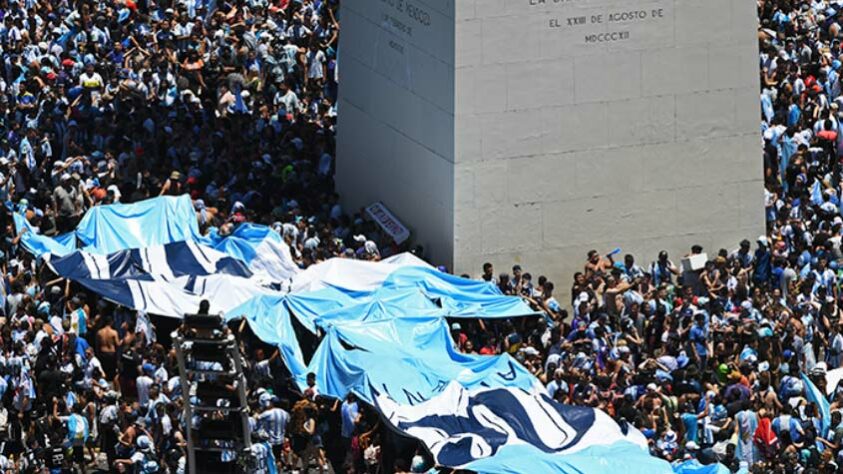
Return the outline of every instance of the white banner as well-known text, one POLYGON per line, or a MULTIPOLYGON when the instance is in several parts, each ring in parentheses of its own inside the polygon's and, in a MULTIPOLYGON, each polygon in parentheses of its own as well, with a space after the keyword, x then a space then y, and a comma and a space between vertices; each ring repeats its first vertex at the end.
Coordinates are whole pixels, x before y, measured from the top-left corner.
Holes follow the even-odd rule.
POLYGON ((410 231, 380 202, 375 202, 367 207, 366 211, 371 218, 387 233, 392 237, 395 242, 399 245, 408 239, 410 235, 410 231))

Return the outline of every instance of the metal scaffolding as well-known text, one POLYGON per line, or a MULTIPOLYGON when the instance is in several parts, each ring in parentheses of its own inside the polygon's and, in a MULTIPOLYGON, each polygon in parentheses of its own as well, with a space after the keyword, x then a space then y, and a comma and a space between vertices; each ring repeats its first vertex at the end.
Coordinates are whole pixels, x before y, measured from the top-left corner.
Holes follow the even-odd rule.
POLYGON ((245 376, 242 369, 243 363, 235 336, 226 333, 222 318, 218 315, 185 315, 183 326, 172 335, 176 350, 183 396, 187 443, 187 472, 192 473, 215 474, 248 472, 251 461, 251 438, 245 376))

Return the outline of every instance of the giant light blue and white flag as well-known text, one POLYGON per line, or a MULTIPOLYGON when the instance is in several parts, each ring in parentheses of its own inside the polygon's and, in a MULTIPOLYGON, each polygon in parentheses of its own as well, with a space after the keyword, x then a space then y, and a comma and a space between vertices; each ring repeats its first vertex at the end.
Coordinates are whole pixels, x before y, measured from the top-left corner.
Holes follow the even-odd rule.
POLYGON ((414 405, 399 404, 383 392, 376 395, 375 406, 393 427, 419 440, 429 449, 437 465, 455 469, 466 469, 487 473, 550 473, 569 472, 599 474, 605 473, 646 474, 673 473, 670 463, 650 456, 644 436, 633 428, 622 428, 603 412, 592 408, 563 405, 551 400, 546 394, 508 387, 468 390, 453 381, 437 396, 423 403, 414 405))
POLYGON ((260 339, 279 346, 296 383, 303 387, 307 372, 315 372, 321 393, 341 399, 351 390, 376 407, 398 429, 421 440, 434 455, 439 465, 488 473, 548 473, 553 472, 655 474, 671 472, 669 464, 648 455, 640 432, 619 426, 604 413, 592 409, 561 406, 547 397, 537 379, 509 355, 491 356, 464 354, 456 349, 446 318, 511 318, 538 315, 520 298, 503 295, 495 286, 446 274, 406 256, 379 263, 335 258, 298 273, 280 236, 265 226, 241 225, 230 235, 199 236, 190 198, 159 198, 130 205, 104 206, 91 210, 74 233, 57 240, 38 235, 26 222, 16 218, 18 229, 31 229, 20 241, 34 254, 44 257, 53 271, 117 303, 146 313, 177 317, 196 310, 202 298, 210 300, 212 312, 223 312, 228 317, 244 316, 260 339), (305 362, 296 334, 295 320, 308 331, 326 333, 309 362, 305 362), (288 280, 291 293, 277 292, 256 274, 273 275, 272 270, 288 280))
POLYGON ((232 275, 245 278, 252 278, 252 273, 242 261, 211 248, 187 241, 151 246, 138 249, 121 250, 107 255, 96 254, 78 250, 64 256, 45 255, 45 262, 55 273, 71 280, 87 278, 92 279, 118 279, 138 277, 145 275, 153 275, 170 280, 183 276, 202 276, 218 274, 232 275))
POLYGON ((64 256, 56 256, 48 252, 43 257, 48 267, 59 276, 75 282, 113 302, 136 310, 158 315, 176 317, 196 311, 201 300, 206 299, 210 302, 212 311, 225 312, 253 298, 277 293, 253 275, 244 262, 211 248, 192 242, 177 242, 147 247, 140 249, 122 250, 106 255, 96 254, 78 250, 64 256))
POLYGON ((262 279, 279 282, 286 281, 299 272, 288 247, 279 234, 267 226, 247 223, 236 227, 230 235, 221 235, 213 227, 207 236, 200 234, 196 213, 189 195, 176 197, 164 196, 128 204, 116 204, 96 206, 88 210, 74 231, 55 238, 39 235, 22 215, 16 214, 14 221, 18 233, 22 233, 21 244, 26 250, 38 257, 49 253, 55 256, 66 256, 78 249, 94 255, 105 255, 133 249, 140 250, 180 242, 190 242, 213 249, 243 261, 253 273, 262 275, 262 279))

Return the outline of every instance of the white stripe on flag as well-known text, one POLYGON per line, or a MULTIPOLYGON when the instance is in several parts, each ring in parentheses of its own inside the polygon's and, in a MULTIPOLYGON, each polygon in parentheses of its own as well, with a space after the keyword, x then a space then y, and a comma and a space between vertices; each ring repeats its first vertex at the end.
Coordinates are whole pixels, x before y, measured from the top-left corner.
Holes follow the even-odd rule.
POLYGON ((159 276, 166 280, 171 280, 175 278, 170 267, 167 257, 164 245, 155 245, 144 249, 149 267, 149 271, 152 275, 159 276))
POLYGON ((111 279, 110 264, 107 256, 105 255, 92 254, 93 260, 99 271, 99 279, 111 279))
POLYGON ((111 276, 109 262, 107 256, 88 253, 83 251, 80 254, 88 271, 93 279, 109 279, 111 276))
POLYGON ((139 281, 139 286, 148 300, 147 313, 178 318, 182 317, 185 313, 194 312, 198 309, 198 303, 197 298, 193 296, 180 291, 170 284, 156 281, 139 281))
POLYGON ((142 248, 138 250, 141 261, 141 267, 143 271, 147 273, 151 273, 150 265, 149 261, 147 257, 147 248, 142 248))
POLYGON ((87 252, 80 252, 81 257, 82 256, 84 264, 91 278, 95 279, 99 279, 99 272, 95 263, 92 258, 92 255, 87 252))
POLYGON ((138 280, 131 279, 127 279, 126 282, 129 288, 132 297, 134 309, 140 311, 148 311, 148 303, 138 280))
POLYGON ((216 264, 219 259, 217 252, 203 251, 195 242, 187 241, 187 246, 191 252, 194 258, 205 270, 209 274, 213 274, 216 270, 216 264))

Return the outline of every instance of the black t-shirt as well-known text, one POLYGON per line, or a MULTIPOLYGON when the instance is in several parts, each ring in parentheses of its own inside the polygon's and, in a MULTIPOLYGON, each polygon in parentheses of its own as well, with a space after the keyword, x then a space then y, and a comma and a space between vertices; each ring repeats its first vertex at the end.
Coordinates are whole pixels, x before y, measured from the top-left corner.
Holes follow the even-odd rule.
POLYGON ((160 43, 168 42, 172 42, 174 38, 173 34, 168 30, 160 30, 156 35, 157 41, 160 43))
POLYGON ((25 473, 35 473, 40 472, 39 469, 43 469, 46 465, 47 461, 47 450, 41 448, 25 451, 21 456, 23 463, 26 467, 25 469, 20 472, 25 473))
POLYGON ((574 398, 578 400, 584 400, 591 396, 593 390, 593 386, 588 383, 577 383, 574 389, 574 398))
POLYGON ((54 446, 49 448, 47 458, 47 466, 52 469, 59 469, 64 467, 66 459, 64 449, 62 446, 54 446))
POLYGON ((120 363, 121 361, 121 368, 120 372, 121 376, 128 377, 133 379, 138 376, 138 366, 139 362, 137 357, 134 352, 124 352, 121 356, 120 363))
POLYGON ((685 379, 675 384, 674 389, 674 394, 677 395, 699 393, 699 385, 689 380, 685 379))
POLYGON ((39 388, 40 386, 42 398, 49 401, 54 396, 58 397, 62 395, 64 382, 66 377, 61 371, 55 368, 48 368, 40 373, 37 378, 39 388))

